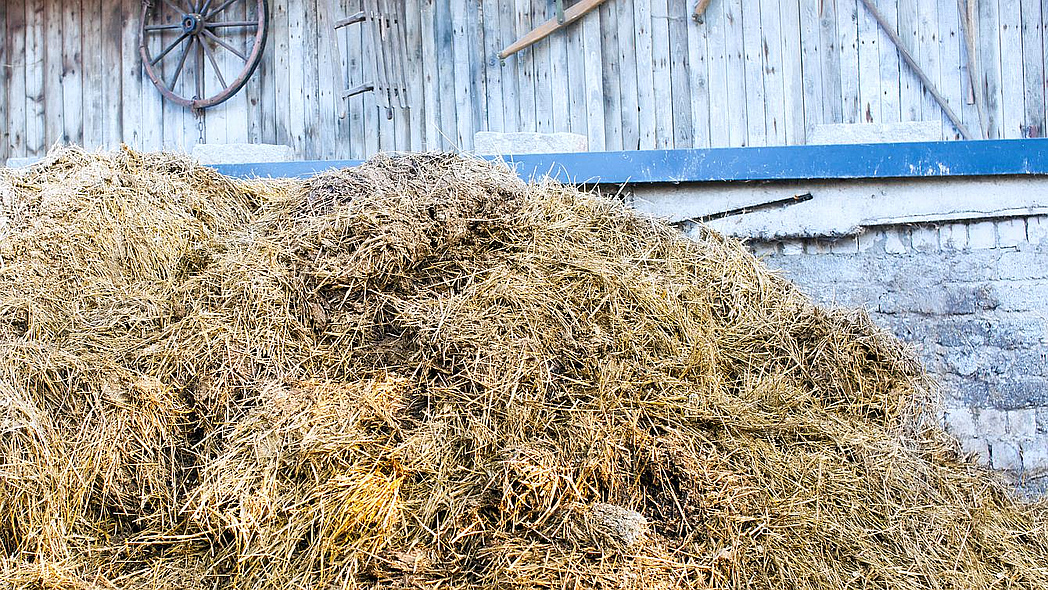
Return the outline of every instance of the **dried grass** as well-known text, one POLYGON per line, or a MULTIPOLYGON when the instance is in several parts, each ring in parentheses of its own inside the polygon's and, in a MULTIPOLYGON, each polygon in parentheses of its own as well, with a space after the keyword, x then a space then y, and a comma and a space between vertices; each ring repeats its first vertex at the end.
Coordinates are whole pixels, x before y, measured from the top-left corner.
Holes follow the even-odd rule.
POLYGON ((62 149, 26 172, 0 172, 0 199, 6 224, 0 232, 0 581, 18 589, 244 589, 401 587, 608 588, 1048 588, 1048 523, 1043 506, 1015 500, 992 476, 958 458, 955 445, 936 426, 922 421, 933 386, 911 353, 858 312, 819 309, 740 246, 711 232, 697 243, 604 199, 554 184, 524 185, 505 169, 453 155, 377 157, 361 167, 298 181, 233 181, 178 157, 121 151, 107 156, 62 149))

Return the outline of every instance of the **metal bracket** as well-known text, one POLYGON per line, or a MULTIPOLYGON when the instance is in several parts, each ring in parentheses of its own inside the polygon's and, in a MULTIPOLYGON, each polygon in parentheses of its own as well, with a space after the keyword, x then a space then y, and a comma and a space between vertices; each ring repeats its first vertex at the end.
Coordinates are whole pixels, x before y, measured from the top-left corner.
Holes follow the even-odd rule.
POLYGON ((556 19, 559 24, 563 24, 565 20, 565 17, 563 0, 556 0, 555 4, 556 8, 556 19))

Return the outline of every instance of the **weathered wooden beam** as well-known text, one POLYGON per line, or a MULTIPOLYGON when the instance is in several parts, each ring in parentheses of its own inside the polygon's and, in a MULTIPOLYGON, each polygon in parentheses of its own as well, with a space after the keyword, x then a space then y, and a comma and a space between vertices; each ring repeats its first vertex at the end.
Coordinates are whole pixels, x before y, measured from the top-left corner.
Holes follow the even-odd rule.
POLYGON ((974 26, 975 14, 974 9, 975 3, 968 0, 957 0, 959 16, 964 40, 966 59, 968 67, 969 80, 972 90, 972 94, 979 118, 980 130, 980 138, 984 139, 988 138, 983 96, 981 92, 981 77, 975 53, 976 49, 974 26))
POLYGON ((503 50, 498 54, 500 59, 504 59, 545 38, 554 32, 569 25, 578 20, 607 0, 582 0, 564 10, 564 19, 559 23, 557 18, 551 19, 531 31, 503 50))
POLYGON ((907 48, 903 45, 897 33, 878 10, 872 0, 861 0, 864 5, 895 45, 900 55, 915 73, 925 87, 942 109, 950 121, 966 140, 972 140, 972 135, 963 124, 944 98, 938 91, 934 84, 927 76, 914 59, 907 48))

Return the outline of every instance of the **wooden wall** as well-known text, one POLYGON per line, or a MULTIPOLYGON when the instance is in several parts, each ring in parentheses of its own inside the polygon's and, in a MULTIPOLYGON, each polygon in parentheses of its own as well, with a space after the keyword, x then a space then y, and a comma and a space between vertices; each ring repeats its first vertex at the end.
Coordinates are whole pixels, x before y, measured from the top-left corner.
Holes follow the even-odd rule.
MULTIPOLYGON (((409 98, 413 107, 386 120, 368 93, 340 104, 334 67, 346 67, 351 85, 366 80, 371 47, 357 26, 340 38, 342 64, 333 63, 331 16, 319 10, 316 0, 271 0, 271 32, 264 62, 246 88, 227 103, 198 115, 164 100, 142 73, 137 53, 137 18, 141 0, 4 0, 0 5, 0 158, 39 155, 54 143, 71 142, 93 147, 125 143, 141 149, 187 149, 198 141, 287 143, 303 158, 356 158, 381 150, 470 149, 475 130, 569 131, 588 135, 592 150, 803 144, 809 127, 821 123, 940 121, 944 139, 958 136, 858 0, 820 0, 795 0, 713 0, 702 24, 690 19, 694 0, 610 0, 575 25, 500 63, 497 51, 553 14, 553 0, 407 0, 409 98)), ((977 91, 986 98, 989 137, 1015 137, 1045 133, 1045 30, 1048 0, 978 0, 976 64, 985 83, 974 91, 970 88, 956 0, 877 0, 880 7, 965 123, 978 134, 978 114, 970 96, 977 91)), ((349 13, 355 0, 344 0, 339 9, 349 13)))

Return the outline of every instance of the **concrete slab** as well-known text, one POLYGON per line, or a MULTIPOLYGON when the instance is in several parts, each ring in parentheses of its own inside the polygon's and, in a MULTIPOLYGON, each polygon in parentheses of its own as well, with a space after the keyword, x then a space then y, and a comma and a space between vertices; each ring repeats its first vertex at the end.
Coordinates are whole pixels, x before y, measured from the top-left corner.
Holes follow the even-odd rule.
POLYGON ((817 124, 808 132, 807 144, 855 144, 940 141, 941 137, 941 122, 937 120, 878 124, 817 124))
POLYGON ((204 165, 219 164, 242 164, 293 161, 293 151, 289 146, 272 144, 252 144, 242 143, 230 144, 204 143, 194 145, 191 153, 192 157, 204 165))
POLYGON ((572 133, 541 133, 519 132, 508 133, 494 132, 477 132, 474 136, 474 152, 479 155, 513 155, 539 153, 559 153, 586 152, 588 148, 588 141, 586 136, 572 133))

